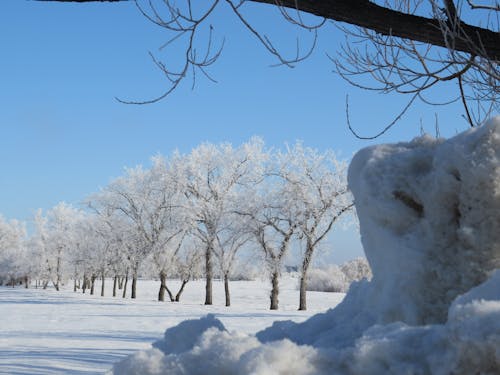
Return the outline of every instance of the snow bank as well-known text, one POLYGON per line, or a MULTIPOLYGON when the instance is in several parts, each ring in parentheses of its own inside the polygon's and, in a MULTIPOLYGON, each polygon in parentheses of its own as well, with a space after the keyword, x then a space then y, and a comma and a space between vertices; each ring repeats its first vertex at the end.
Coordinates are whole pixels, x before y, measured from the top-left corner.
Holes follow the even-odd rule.
POLYGON ((220 322, 211 316, 198 321, 191 321, 166 332, 165 338, 148 351, 138 353, 115 366, 115 374, 419 374, 500 374, 500 271, 494 272, 500 265, 500 117, 481 127, 468 131, 446 141, 423 136, 409 143, 371 147, 360 151, 352 161, 349 172, 349 183, 355 197, 364 248, 373 273, 373 280, 354 283, 342 303, 333 310, 314 316, 304 323, 278 322, 271 327, 252 336, 226 331, 220 322))

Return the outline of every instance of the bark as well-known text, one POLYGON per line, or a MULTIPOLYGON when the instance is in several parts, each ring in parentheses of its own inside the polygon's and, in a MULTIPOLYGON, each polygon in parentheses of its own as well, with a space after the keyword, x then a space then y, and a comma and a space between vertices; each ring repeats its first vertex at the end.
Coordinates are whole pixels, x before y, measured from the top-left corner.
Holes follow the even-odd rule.
MULTIPOLYGON (((279 4, 284 7, 298 10, 329 19, 369 29, 383 35, 390 35, 442 47, 453 46, 454 50, 482 56, 494 61, 500 61, 500 33, 488 29, 462 23, 460 25, 465 38, 456 38, 450 43, 451 36, 444 36, 440 28, 439 20, 405 13, 375 4, 368 0, 280 0, 279 4), (481 46, 484 52, 478 51, 476 46, 481 46)), ((81 3, 90 2, 116 2, 129 0, 38 0, 42 1, 73 2, 81 3)), ((251 1, 276 6, 277 0, 252 0, 251 1)))
POLYGON ((299 305, 299 309, 297 310, 307 310, 306 295, 307 279, 307 275, 302 274, 300 280, 300 288, 299 305))
POLYGON ((160 287, 158 295, 158 301, 164 302, 165 298, 166 280, 166 276, 164 272, 160 272, 160 287))
POLYGON ((271 278, 272 287, 271 291, 270 300, 270 309, 273 310, 277 310, 279 301, 278 302, 279 288, 279 272, 276 271, 272 273, 271 278))
POLYGON ((212 305, 212 282, 213 276, 212 259, 211 261, 212 255, 212 250, 211 246, 207 246, 206 253, 205 251, 206 279, 206 286, 205 305, 212 305))
POLYGON ((137 283, 137 275, 135 272, 132 279, 131 293, 131 297, 132 299, 136 299, 137 283))
POLYGON ((306 291, 307 285, 307 274, 311 263, 312 257, 314 251, 314 247, 308 238, 306 250, 302 263, 300 285, 299 306, 299 310, 307 310, 306 296, 307 290, 306 291))
POLYGON ((91 278, 90 284, 91 282, 90 290, 90 294, 93 295, 94 293, 95 286, 95 282, 96 276, 94 275, 92 275, 91 278))
POLYGON ((74 292, 76 292, 78 288, 77 287, 77 281, 75 276, 74 283, 74 292))
POLYGON ((190 280, 183 280, 180 288, 178 292, 175 297, 175 302, 179 302, 180 300, 181 294, 183 293, 185 286, 188 282, 190 280))
POLYGON ((118 277, 119 276, 115 275, 113 281, 113 297, 116 297, 118 281, 118 277))
POLYGON ((27 276, 24 278, 25 288, 28 289, 29 287, 29 278, 27 276))
POLYGON ((85 292, 88 286, 88 280, 86 275, 84 274, 83 278, 82 287, 82 293, 85 294, 85 292))
POLYGON ((104 297, 105 289, 105 276, 104 271, 101 275, 101 297, 104 297))
POLYGON ((126 294, 128 281, 128 269, 127 271, 124 282, 123 289, 122 298, 126 298, 126 294))
POLYGON ((165 285, 165 289, 167 292, 169 296, 170 301, 173 302, 175 301, 175 298, 169 288, 165 285))
POLYGON ((228 274, 224 274, 224 280, 225 298, 225 306, 228 307, 231 305, 230 300, 229 281, 229 279, 228 274))
POLYGON ((124 289, 123 288, 125 277, 121 276, 123 277, 118 277, 118 289, 120 290, 124 289))

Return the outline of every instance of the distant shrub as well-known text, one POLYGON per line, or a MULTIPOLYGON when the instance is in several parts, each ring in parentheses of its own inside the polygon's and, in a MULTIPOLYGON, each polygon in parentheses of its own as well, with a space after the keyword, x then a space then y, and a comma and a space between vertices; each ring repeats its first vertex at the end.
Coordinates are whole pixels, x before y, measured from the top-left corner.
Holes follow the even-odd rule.
POLYGON ((307 290, 311 291, 334 292, 339 292, 343 293, 347 292, 351 283, 355 281, 358 281, 364 278, 371 279, 372 276, 370 267, 366 259, 360 257, 345 263, 339 267, 336 265, 331 265, 326 268, 314 268, 309 271, 307 283, 307 290))

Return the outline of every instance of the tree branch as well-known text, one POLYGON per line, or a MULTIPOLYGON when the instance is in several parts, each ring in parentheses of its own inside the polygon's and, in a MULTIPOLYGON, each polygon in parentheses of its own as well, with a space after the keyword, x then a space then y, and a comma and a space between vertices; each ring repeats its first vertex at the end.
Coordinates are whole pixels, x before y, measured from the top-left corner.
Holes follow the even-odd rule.
MULTIPOLYGON (((328 19, 346 23, 375 31, 378 34, 408 39, 446 48, 450 46, 449 39, 454 36, 443 36, 439 20, 410 14, 380 6, 368 0, 278 0, 249 0, 258 3, 263 3, 298 10, 328 19)), ((456 38, 452 44, 455 51, 477 54, 477 46, 481 46, 484 53, 483 57, 487 58, 493 61, 500 61, 500 33, 487 29, 460 22, 460 30, 468 38, 456 38)), ((99 2, 118 2, 131 0, 37 0, 35 1, 76 3, 99 2)))

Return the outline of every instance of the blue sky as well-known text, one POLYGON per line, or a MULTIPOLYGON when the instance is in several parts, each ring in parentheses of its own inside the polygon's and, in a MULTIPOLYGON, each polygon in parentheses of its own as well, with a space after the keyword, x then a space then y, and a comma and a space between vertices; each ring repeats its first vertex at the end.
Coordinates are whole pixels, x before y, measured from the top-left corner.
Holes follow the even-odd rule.
MULTIPOLYGON (((0 211, 5 217, 29 220, 37 208, 48 209, 62 200, 77 205, 86 196, 122 173, 124 167, 147 163, 150 157, 158 153, 168 155, 176 148, 185 153, 203 141, 240 143, 255 135, 263 137, 269 146, 280 147, 285 143, 303 139, 305 145, 322 150, 332 148, 348 159, 356 150, 369 144, 411 139, 420 134, 420 122, 428 132, 434 132, 434 115, 438 112, 441 134, 450 135, 467 128, 459 107, 435 108, 417 105, 387 134, 373 142, 356 140, 347 128, 345 117, 345 96, 349 94, 353 125, 363 134, 372 135, 385 126, 405 103, 406 98, 361 91, 348 85, 332 72, 333 67, 325 53, 334 54, 343 37, 341 32, 330 26, 321 32, 318 47, 310 58, 293 69, 269 66, 276 62, 228 12, 222 12, 213 19, 217 41, 226 36, 222 57, 210 70, 217 84, 200 77, 193 91, 188 80, 167 99, 155 104, 139 106, 121 104, 114 99, 146 100, 162 93, 166 86, 163 76, 150 60, 148 50, 163 57, 175 56, 175 49, 166 54, 157 49, 170 38, 165 32, 145 19, 132 3, 106 4, 68 4, 35 2, 26 0, 1 0, 0 17, 0 211)), ((247 12, 257 29, 266 31, 286 48, 295 43, 295 39, 275 8, 264 5, 252 5, 247 12)), ((354 230, 338 235, 338 262, 362 253, 354 230)), ((444 90, 436 96, 447 96, 444 90)))

